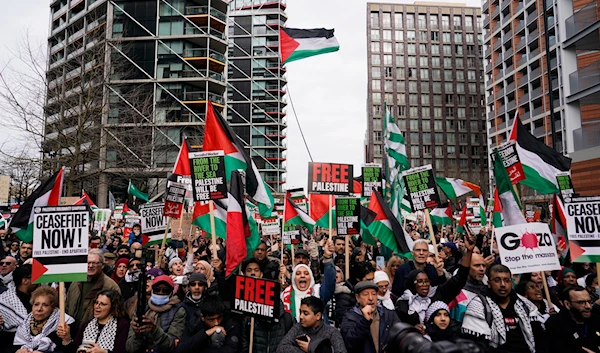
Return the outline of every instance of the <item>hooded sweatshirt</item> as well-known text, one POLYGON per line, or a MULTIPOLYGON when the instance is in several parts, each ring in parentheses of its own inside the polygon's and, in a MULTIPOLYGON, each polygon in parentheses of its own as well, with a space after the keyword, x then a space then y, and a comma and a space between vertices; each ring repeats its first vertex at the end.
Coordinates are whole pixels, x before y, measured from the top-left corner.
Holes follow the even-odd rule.
POLYGON ((285 311, 290 313, 297 320, 299 320, 300 303, 303 298, 310 296, 314 296, 319 297, 318 290, 315 290, 315 282, 313 274, 311 270, 307 265, 300 264, 293 268, 292 279, 292 285, 287 287, 282 293, 281 298, 284 304, 285 311), (295 279, 297 271, 301 269, 308 271, 309 275, 309 284, 308 289, 301 291, 298 287, 295 279))

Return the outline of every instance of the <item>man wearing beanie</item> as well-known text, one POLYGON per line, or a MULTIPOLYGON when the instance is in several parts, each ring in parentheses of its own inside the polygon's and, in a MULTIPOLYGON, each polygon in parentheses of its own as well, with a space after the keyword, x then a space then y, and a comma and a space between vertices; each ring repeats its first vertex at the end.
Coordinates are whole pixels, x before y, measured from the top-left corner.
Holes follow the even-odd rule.
POLYGON ((347 347, 348 353, 379 353, 383 352, 389 337, 389 329, 395 324, 400 322, 395 312, 386 308, 378 303, 377 296, 379 287, 373 281, 362 281, 357 283, 354 289, 357 305, 347 313, 342 322, 341 328, 341 332, 347 347))
POLYGON ((189 277, 188 286, 188 291, 184 299, 183 304, 186 311, 186 321, 188 325, 195 325, 200 318, 200 314, 199 310, 202 301, 205 297, 205 293, 208 286, 208 282, 205 275, 194 271, 189 277))

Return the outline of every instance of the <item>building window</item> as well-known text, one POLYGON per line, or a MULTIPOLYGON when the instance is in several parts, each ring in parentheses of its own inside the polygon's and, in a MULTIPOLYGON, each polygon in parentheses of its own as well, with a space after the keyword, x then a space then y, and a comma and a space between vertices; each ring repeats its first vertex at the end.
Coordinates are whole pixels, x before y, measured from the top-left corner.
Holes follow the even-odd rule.
POLYGON ((383 45, 383 49, 384 53, 392 53, 393 51, 393 44, 390 42, 384 42, 383 45))
POLYGON ((420 56, 420 66, 425 67, 429 66, 428 65, 428 57, 426 56, 420 56))
POLYGON ((455 45, 455 54, 457 55, 461 55, 462 57, 463 53, 463 49, 462 45, 455 45))
POLYGON ((371 57, 371 61, 372 65, 379 65, 381 64, 380 59, 380 57, 377 53, 376 55, 372 55, 371 57))
POLYGON ((451 42, 451 33, 447 32, 443 32, 442 37, 442 41, 445 42, 449 42, 447 43, 451 42))
POLYGON ((408 56, 408 65, 411 66, 416 66, 416 57, 414 56, 408 56))
POLYGON ((375 53, 381 52, 380 51, 380 43, 378 42, 371 42, 371 51, 375 53))
MULTIPOLYGON (((397 68, 396 69, 396 77, 398 78, 405 77, 405 72, 404 67, 399 67, 397 68)), ((397 61, 398 63, 398 60, 397 61)))
POLYGON ((437 118, 442 117, 442 109, 439 107, 435 107, 433 108, 434 116, 435 117, 437 118))
POLYGON ((446 129, 449 130, 455 130, 455 120, 451 120, 449 119, 447 120, 446 121, 446 129))
POLYGON ((440 49, 439 45, 435 44, 433 45, 431 45, 431 54, 438 55, 440 54, 440 49))
POLYGON ((396 53, 399 54, 404 53, 404 43, 396 43, 396 53))
POLYGON ((452 53, 452 46, 450 45, 443 45, 443 51, 444 55, 451 55, 452 53))
POLYGON ((473 17, 471 16, 465 16, 465 26, 467 30, 472 30, 473 28, 473 17))
POLYGON ((391 13, 385 12, 382 15, 382 26, 385 28, 390 28, 391 26, 391 13))
POLYGON ((409 113, 409 117, 413 118, 417 118, 419 115, 419 111, 418 107, 414 106, 410 106, 409 113))
POLYGON ((380 86, 381 82, 380 80, 372 80, 372 89, 376 91, 380 91, 381 90, 380 86))
POLYGON ((373 103, 381 103, 381 93, 373 93, 372 95, 372 99, 373 103))
POLYGON ((392 65, 393 63, 393 56, 391 55, 384 55, 384 65, 392 65))
POLYGON ((439 25, 438 18, 438 16, 433 14, 430 14, 430 17, 429 17, 431 29, 438 29, 439 25))
POLYGON ((466 43, 474 43, 474 35, 472 34, 467 34, 466 33, 465 38, 466 43))
POLYGON ((431 32, 431 41, 435 41, 435 42, 439 41, 439 32, 431 32))
POLYGON ((406 116, 406 106, 400 105, 398 107, 398 116, 406 116))
POLYGON ((458 30, 462 29, 461 21, 461 17, 459 16, 455 16, 454 15, 453 20, 454 29, 458 29, 458 30))
POLYGON ((400 41, 404 40, 404 32, 401 30, 396 30, 395 33, 395 39, 396 41, 400 41))
POLYGON ((384 90, 387 91, 393 91, 394 89, 394 85, 392 80, 386 80, 384 84, 384 90))
POLYGON ((407 28, 415 28, 415 16, 416 15, 408 13, 410 14, 406 14, 406 24, 407 28))
MULTIPOLYGON (((419 130, 420 122, 420 121, 416 119, 412 119, 411 121, 410 119, 410 129, 413 130, 419 130)), ((414 154, 418 154, 418 152, 413 152, 412 149, 414 147, 418 148, 418 146, 411 146, 411 153, 414 154)), ((412 107, 411 110, 412 112, 412 107)))
MULTIPOLYGON (((381 116, 382 114, 382 106, 380 105, 373 105, 373 115, 376 116, 381 116)), ((379 118, 378 120, 380 120, 379 118)))
MULTIPOLYGON (((431 75, 433 79, 441 79, 441 70, 439 69, 432 69, 432 75, 431 75)), ((434 58, 436 57, 432 58, 432 65, 435 66, 439 66, 439 58, 434 58), (437 65, 433 65, 436 61, 437 63, 437 65)))
POLYGON ((417 105, 418 103, 418 95, 414 94, 410 94, 409 97, 409 103, 412 104, 417 105))
POLYGON ((382 131, 373 131, 373 138, 374 142, 381 142, 382 140, 382 131))
POLYGON ((441 130, 439 131, 443 130, 443 121, 441 120, 434 120, 434 130, 441 130))
POLYGON ((453 104, 454 100, 454 96, 451 94, 445 94, 445 103, 448 104, 453 104))
MULTIPOLYGON (((421 97, 421 104, 424 105, 429 105, 430 103, 430 96, 427 94, 422 94, 421 97)), ((422 115, 427 116, 430 114, 425 115, 425 114, 422 115)))
POLYGON ((381 71, 380 67, 372 67, 372 77, 375 78, 380 78, 381 76, 381 71))
POLYGON ((415 81, 409 81, 409 92, 416 92, 417 90, 417 82, 415 81))
POLYGON ((416 44, 409 43, 408 45, 407 43, 407 54, 416 54, 416 44))
POLYGON ((371 27, 376 28, 380 27, 379 26, 379 13, 377 12, 371 12, 370 15, 370 21, 371 27))
POLYGON ((466 109, 464 108, 457 108, 457 117, 461 118, 465 118, 466 113, 466 109))
POLYGON ((444 86, 445 93, 452 93, 454 91, 453 84, 452 82, 446 82, 445 81, 444 86))
POLYGON ((450 17, 447 15, 442 15, 442 28, 445 29, 450 29, 450 17))
POLYGON ((468 70, 467 72, 467 76, 468 80, 476 80, 476 72, 473 70, 468 70))
POLYGON ((396 87, 398 91, 405 91, 405 82, 402 80, 398 80, 396 83, 396 87))
POLYGON ((391 41, 392 39, 392 31, 390 30, 383 30, 383 40, 387 40, 391 41))
MULTIPOLYGON (((420 152, 420 146, 416 145, 417 146, 413 145, 410 148, 411 155, 414 156, 419 156, 420 152)), ((418 128, 419 127, 415 128, 418 129, 418 128)), ((412 121, 411 122, 412 124, 412 121)), ((412 127, 411 128, 412 130, 412 127)))
POLYGON ((456 79, 461 81, 464 80, 464 71, 460 70, 457 70, 456 73, 456 79))
POLYGON ((448 70, 444 70, 444 79, 447 80, 452 80, 453 76, 452 70, 450 69, 451 70, 446 69, 448 70))
POLYGON ((439 67, 440 65, 440 58, 438 57, 432 57, 431 60, 431 66, 435 67, 439 67))
POLYGON ((451 145, 447 146, 447 150, 446 151, 448 155, 455 156, 456 153, 455 146, 449 146, 451 145))
POLYGON ((400 104, 405 104, 406 102, 406 97, 405 93, 399 93, 396 95, 397 99, 397 103, 400 104))
POLYGON ((413 31, 407 31, 406 34, 407 32, 406 40, 413 41, 417 40, 416 39, 416 33, 413 29, 413 31))
POLYGON ((428 79, 429 77, 429 69, 425 68, 421 68, 420 71, 420 75, 422 80, 424 79, 428 79))
POLYGON ((395 28, 403 28, 402 13, 394 13, 394 16, 395 28))
POLYGON ((380 38, 380 31, 378 30, 371 30, 371 40, 379 40, 380 38))
POLYGON ((427 31, 419 31, 419 37, 421 42, 427 42, 429 37, 427 31))
POLYGON ((462 43, 462 33, 454 33, 454 39, 455 43, 462 43))
POLYGON ((479 129, 479 122, 475 120, 471 120, 470 122, 470 126, 471 132, 477 132, 479 129))

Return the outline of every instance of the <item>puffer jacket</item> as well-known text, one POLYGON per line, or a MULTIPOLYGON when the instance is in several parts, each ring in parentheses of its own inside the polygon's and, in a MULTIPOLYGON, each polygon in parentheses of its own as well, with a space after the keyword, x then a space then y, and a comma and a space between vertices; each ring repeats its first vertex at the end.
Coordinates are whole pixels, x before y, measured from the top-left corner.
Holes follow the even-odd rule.
MULTIPOLYGON (((274 353, 287 332, 291 329, 294 323, 294 320, 291 315, 283 310, 283 304, 281 304, 280 308, 279 322, 275 323, 259 319, 255 319, 253 346, 252 353, 274 353)), ((243 322, 241 335, 242 339, 242 346, 241 353, 248 353, 250 346, 250 328, 251 318, 246 317, 243 322)))
POLYGON ((336 327, 340 327, 342 320, 346 313, 350 310, 356 305, 356 302, 353 285, 347 282, 343 282, 336 285, 333 297, 327 304, 328 311, 330 316, 329 321, 336 327))

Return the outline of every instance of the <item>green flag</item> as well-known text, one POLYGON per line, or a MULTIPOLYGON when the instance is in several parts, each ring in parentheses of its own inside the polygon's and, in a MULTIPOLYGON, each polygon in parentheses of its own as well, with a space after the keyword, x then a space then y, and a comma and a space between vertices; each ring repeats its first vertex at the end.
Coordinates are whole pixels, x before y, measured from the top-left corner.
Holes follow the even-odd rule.
POLYGON ((130 180, 129 183, 128 190, 128 194, 132 195, 135 198, 133 199, 138 198, 147 202, 149 201, 148 194, 144 193, 137 188, 130 180))

